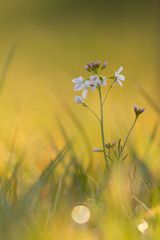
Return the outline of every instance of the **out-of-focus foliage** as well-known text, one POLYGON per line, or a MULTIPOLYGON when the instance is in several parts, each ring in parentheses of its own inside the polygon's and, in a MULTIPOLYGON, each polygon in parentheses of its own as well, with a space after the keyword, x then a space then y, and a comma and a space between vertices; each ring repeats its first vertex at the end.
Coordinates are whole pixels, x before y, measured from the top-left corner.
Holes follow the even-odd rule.
MULTIPOLYGON (((136 240, 142 237, 137 227, 143 218, 150 224, 146 234, 147 239, 159 239, 160 234, 159 165, 160 156, 159 143, 159 103, 158 53, 157 39, 158 35, 157 16, 158 3, 147 0, 143 1, 93 1, 61 1, 56 0, 26 1, 14 0, 9 3, 1 0, 0 7, 0 26, 1 30, 0 47, 0 211, 0 239, 75 239, 132 239, 136 240), (71 79, 82 74, 82 67, 90 60, 108 60, 109 64, 105 71, 108 75, 120 66, 124 66, 126 81, 122 89, 115 87, 107 102, 105 116, 105 122, 107 141, 112 142, 124 137, 134 117, 133 108, 134 103, 145 107, 146 111, 139 121, 129 141, 127 158, 120 167, 115 166, 110 174, 106 174, 101 153, 92 153, 92 148, 100 145, 99 129, 89 113, 74 103, 71 79), (91 212, 91 218, 87 224, 80 226, 72 221, 71 214, 73 207, 78 204, 85 204, 91 212)), ((94 93, 89 99, 89 104, 98 109, 97 97, 94 93)))

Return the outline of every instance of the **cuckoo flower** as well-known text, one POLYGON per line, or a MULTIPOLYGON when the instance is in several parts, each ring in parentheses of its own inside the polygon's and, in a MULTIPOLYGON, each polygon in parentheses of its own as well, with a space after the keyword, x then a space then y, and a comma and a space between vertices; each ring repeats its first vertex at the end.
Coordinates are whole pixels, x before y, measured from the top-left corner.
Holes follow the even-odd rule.
POLYGON ((118 145, 118 150, 116 150, 112 152, 111 149, 115 147, 115 143, 106 143, 105 135, 104 122, 104 104, 108 96, 108 95, 115 84, 117 83, 121 86, 123 86, 123 82, 125 81, 125 76, 121 74, 123 70, 123 69, 122 65, 112 76, 108 78, 101 75, 101 71, 105 69, 108 64, 107 62, 102 63, 99 61, 95 62, 92 62, 86 65, 85 68, 87 71, 91 73, 91 75, 87 77, 87 80, 82 77, 75 78, 71 81, 74 83, 74 90, 77 91, 82 91, 82 95, 80 96, 75 96, 74 101, 78 104, 82 105, 83 106, 91 112, 98 121, 100 125, 101 137, 101 144, 102 144, 101 148, 94 148, 93 151, 96 152, 102 152, 104 156, 105 163, 107 168, 110 169, 111 164, 111 160, 113 163, 116 157, 116 161, 121 162, 125 159, 127 155, 124 156, 124 151, 130 135, 138 119, 138 116, 144 112, 144 109, 139 107, 135 105, 134 108, 135 116, 136 116, 124 140, 124 141, 119 140, 118 145), (99 100, 99 111, 98 113, 93 110, 88 104, 88 103, 84 101, 86 100, 89 89, 93 90, 92 91, 96 90, 98 94, 99 100), (103 95, 102 87, 107 85, 105 95, 103 95), (110 79, 114 80, 108 86, 109 79, 110 79), (115 153, 115 156, 111 156, 115 153))
POLYGON ((122 66, 115 72, 114 76, 115 78, 115 82, 117 82, 122 88, 123 84, 122 82, 125 81, 125 76, 124 76, 121 74, 119 74, 123 71, 123 67, 122 66))
POLYGON ((88 89, 90 86, 90 81, 88 80, 84 80, 83 77, 77 77, 79 78, 75 78, 71 81, 75 84, 74 86, 74 90, 77 91, 81 91, 83 90, 82 94, 82 98, 85 99, 86 99, 88 91, 88 89))
POLYGON ((100 77, 97 75, 93 75, 95 76, 91 76, 90 79, 90 86, 93 91, 99 86, 106 86, 106 84, 107 78, 105 77, 101 77, 100 75, 100 77))

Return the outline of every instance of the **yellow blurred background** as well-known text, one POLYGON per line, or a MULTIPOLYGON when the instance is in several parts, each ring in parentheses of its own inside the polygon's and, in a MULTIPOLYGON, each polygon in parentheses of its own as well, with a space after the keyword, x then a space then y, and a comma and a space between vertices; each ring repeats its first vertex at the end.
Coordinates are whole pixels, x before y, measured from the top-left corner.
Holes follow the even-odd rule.
MULTIPOLYGON (((100 144, 99 135, 99 129, 96 122, 86 110, 75 104, 73 100, 74 94, 71 79, 78 76, 88 76, 83 67, 87 63, 93 60, 108 60, 109 64, 104 73, 108 77, 123 64, 126 81, 123 88, 116 86, 108 99, 105 116, 106 120, 106 136, 108 141, 113 141, 125 135, 134 118, 133 109, 134 102, 147 109, 140 120, 129 143, 136 145, 140 154, 143 154, 152 130, 158 118, 157 114, 141 93, 138 86, 142 86, 157 103, 159 99, 159 83, 157 67, 158 63, 158 29, 156 24, 157 18, 156 14, 158 6, 157 2, 146 0, 140 1, 114 0, 100 1, 90 0, 86 1, 60 0, 22 1, 18 0, 6 1, 0 1, 0 27, 1 31, 0 46, 0 68, 2 73, 8 53, 13 47, 13 53, 1 91, 0 100, 0 150, 1 163, 8 159, 7 153, 13 148, 16 153, 26 151, 27 161, 31 161, 40 166, 50 158, 50 147, 48 147, 48 133, 52 134, 59 148, 61 148, 63 143, 62 137, 57 124, 57 115, 72 140, 76 139, 75 144, 80 156, 85 155, 86 149, 79 139, 79 134, 72 122, 67 115, 63 107, 63 101, 71 107, 88 134, 92 146, 97 148, 100 144)), ((89 93, 88 102, 94 109, 98 111, 97 93, 89 93)), ((153 165, 157 166, 158 156, 158 144, 153 149, 155 156, 153 165)), ((100 164, 96 153, 97 162, 93 164, 100 164)))

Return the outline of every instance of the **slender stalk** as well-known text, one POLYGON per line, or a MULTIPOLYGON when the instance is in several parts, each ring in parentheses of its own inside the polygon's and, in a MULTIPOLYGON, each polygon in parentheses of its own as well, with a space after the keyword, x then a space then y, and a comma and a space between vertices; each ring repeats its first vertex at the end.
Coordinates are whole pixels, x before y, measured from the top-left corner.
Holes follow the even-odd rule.
POLYGON ((135 119, 126 137, 124 143, 122 147, 122 151, 121 151, 122 153, 128 141, 130 135, 137 121, 138 117, 135 117, 135 119))
POLYGON ((99 122, 100 122, 100 119, 96 113, 86 104, 85 103, 85 107, 96 117, 99 122))
POLYGON ((132 195, 132 198, 136 201, 148 211, 151 215, 151 216, 155 216, 154 215, 151 209, 150 209, 140 200, 134 195, 132 195))
POLYGON ((100 102, 100 123, 101 131, 102 145, 104 157, 107 169, 109 167, 108 164, 108 160, 106 154, 105 144, 104 129, 104 123, 103 108, 103 103, 101 91, 101 87, 100 86, 98 87, 100 102))
POLYGON ((116 82, 116 78, 109 87, 107 91, 103 101, 103 105, 104 105, 109 94, 112 88, 116 82))
POLYGON ((107 98, 111 89, 112 89, 113 85, 114 84, 110 85, 110 87, 108 89, 103 101, 103 105, 104 105, 107 98))

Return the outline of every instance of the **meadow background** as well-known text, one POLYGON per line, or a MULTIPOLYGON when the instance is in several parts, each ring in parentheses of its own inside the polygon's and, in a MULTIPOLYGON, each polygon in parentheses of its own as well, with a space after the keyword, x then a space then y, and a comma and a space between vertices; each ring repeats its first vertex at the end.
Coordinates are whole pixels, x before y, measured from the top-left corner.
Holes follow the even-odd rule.
MULTIPOLYGON (((123 88, 115 87, 108 100, 105 114, 107 139, 111 142, 125 136, 126 132, 129 128, 134 117, 133 106, 135 102, 146 109, 145 113, 140 119, 129 141, 128 150, 130 157, 126 164, 132 170, 130 163, 136 157, 144 164, 142 172, 145 176, 147 181, 151 181, 154 186, 150 191, 155 190, 154 195, 146 194, 144 198, 153 199, 147 203, 152 207, 159 205, 159 195, 158 191, 160 166, 159 133, 159 110, 158 29, 158 1, 129 1, 125 0, 121 1, 94 1, 51 0, 5 1, 0 1, 0 75, 0 162, 1 190, 16 170, 18 160, 23 158, 23 163, 18 174, 16 171, 16 186, 9 185, 12 193, 7 192, 5 197, 10 209, 35 181, 43 171, 64 147, 69 140, 72 142, 72 151, 69 155, 76 159, 76 169, 69 169, 69 180, 65 180, 65 184, 59 180, 64 170, 68 169, 66 165, 60 166, 52 180, 55 184, 55 189, 48 190, 49 186, 43 187, 44 193, 38 199, 44 199, 37 206, 35 219, 24 220, 26 239, 36 239, 39 233, 41 239, 64 239, 65 231, 65 239, 72 239, 76 237, 82 239, 103 239, 102 234, 99 234, 99 224, 106 239, 140 239, 138 233, 131 228, 126 234, 126 222, 119 224, 112 219, 117 213, 102 216, 102 220, 97 224, 97 216, 99 212, 95 206, 91 207, 93 213, 92 225, 80 228, 75 226, 70 218, 70 211, 74 205, 88 201, 91 196, 89 188, 95 191, 94 181, 101 181, 100 176, 104 169, 104 165, 101 154, 92 154, 92 148, 99 146, 101 142, 98 128, 96 122, 91 115, 73 101, 74 94, 71 79, 81 75, 87 75, 83 67, 87 63, 93 60, 110 61, 105 71, 106 75, 112 74, 119 66, 123 65, 126 81, 123 88), (44 224, 47 209, 52 200, 48 192, 54 197, 53 209, 58 208, 57 219, 44 236, 40 230, 35 230, 35 225, 41 229, 44 224), (55 196, 62 183, 67 194, 57 200, 55 196), (88 165, 91 182, 87 183, 85 171, 88 171, 88 165), (70 180, 73 173, 76 177, 76 182, 70 180), (144 169, 149 169, 150 180, 144 169), (27 230, 29 225, 33 226, 34 230, 27 230), (78 168, 83 170, 81 174, 76 172, 78 168), (81 186, 78 195, 76 185, 81 186), (116 236, 115 228, 119 229, 116 236), (61 227, 64 232, 58 232, 61 227), (42 205, 41 211, 37 208, 42 205), (154 185, 151 179, 154 178, 154 185)), ((24 230, 19 221, 15 224, 14 219, 24 211, 18 210, 13 213, 4 212, 4 201, 1 201, 1 214, 6 217, 1 219, 1 237, 8 239, 23 239, 18 237, 24 230), (5 229, 9 229, 7 235, 5 229)), ((89 94, 89 104, 98 110, 97 94, 89 94)), ((19 218, 23 219, 26 213, 19 218)), ((142 191, 139 186, 137 191, 142 191)))

